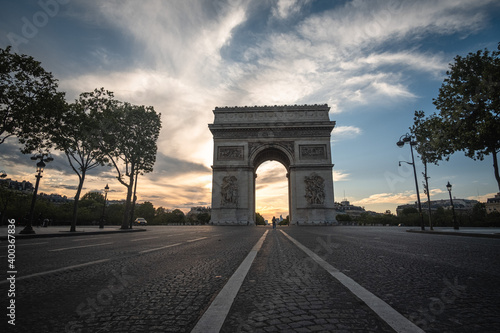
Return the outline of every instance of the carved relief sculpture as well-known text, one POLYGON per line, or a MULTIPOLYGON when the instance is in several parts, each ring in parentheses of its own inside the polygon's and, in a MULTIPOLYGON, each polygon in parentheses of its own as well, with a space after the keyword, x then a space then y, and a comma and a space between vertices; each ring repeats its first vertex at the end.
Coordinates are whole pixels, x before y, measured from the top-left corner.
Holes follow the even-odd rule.
POLYGON ((320 176, 313 172, 309 177, 305 176, 306 189, 305 187, 306 193, 305 197, 308 203, 314 205, 323 205, 325 198, 324 183, 324 179, 320 176))
POLYGON ((244 159, 243 152, 244 148, 239 146, 236 146, 232 147, 218 147, 218 159, 223 161, 226 160, 242 160, 244 159))
POLYGON ((301 145, 300 148, 300 158, 304 160, 318 160, 325 159, 327 158, 326 151, 326 146, 324 145, 301 145))
POLYGON ((221 206, 237 206, 238 202, 238 187, 237 178, 234 176, 225 176, 223 180, 221 187, 221 206))

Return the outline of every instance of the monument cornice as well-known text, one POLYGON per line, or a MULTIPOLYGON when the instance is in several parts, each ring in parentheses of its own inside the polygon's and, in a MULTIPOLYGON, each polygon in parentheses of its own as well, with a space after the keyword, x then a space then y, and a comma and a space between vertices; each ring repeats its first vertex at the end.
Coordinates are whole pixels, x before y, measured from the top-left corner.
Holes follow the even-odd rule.
POLYGON ((237 112, 260 111, 303 111, 326 110, 330 110, 330 107, 326 104, 313 104, 315 105, 309 104, 300 105, 294 104, 296 105, 272 105, 256 106, 233 106, 215 107, 214 112, 237 112))
POLYGON ((241 107, 217 107, 213 110, 214 116, 214 121, 213 125, 238 126, 242 124, 266 124, 269 126, 281 126, 279 125, 298 123, 300 124, 309 123, 319 124, 318 123, 330 122, 328 113, 331 108, 326 105, 319 105, 267 106, 241 107))
POLYGON ((295 138, 298 136, 307 137, 305 136, 316 137, 329 137, 335 125, 333 121, 333 124, 329 124, 309 126, 288 126, 278 127, 234 126, 229 128, 226 126, 209 126, 210 130, 215 138, 236 138, 240 137, 253 138, 264 138, 268 137, 285 138, 295 138))

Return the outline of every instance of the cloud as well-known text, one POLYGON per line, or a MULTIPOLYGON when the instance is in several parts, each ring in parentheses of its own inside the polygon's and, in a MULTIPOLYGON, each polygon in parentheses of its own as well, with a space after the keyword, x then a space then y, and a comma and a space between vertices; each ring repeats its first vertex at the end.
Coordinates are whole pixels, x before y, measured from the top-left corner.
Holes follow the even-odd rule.
POLYGON ((488 193, 490 194, 486 194, 479 196, 470 196, 465 199, 474 200, 478 200, 480 202, 487 202, 487 199, 492 198, 493 198, 499 193, 488 193))
POLYGON ((337 126, 333 129, 332 134, 332 141, 335 142, 340 141, 344 139, 350 139, 356 137, 362 133, 362 131, 360 128, 353 126, 337 126))
POLYGON ((157 179, 163 177, 171 177, 186 176, 192 173, 211 173, 211 169, 202 164, 180 159, 174 157, 168 156, 158 151, 156 158, 156 162, 154 168, 154 172, 149 179, 152 180, 157 179))
POLYGON ((361 51, 374 47, 380 47, 380 44, 410 38, 417 40, 426 34, 431 33, 444 35, 456 33, 458 31, 478 31, 485 23, 485 11, 482 7, 494 1, 476 1, 472 3, 466 0, 457 1, 451 0, 435 2, 430 0, 428 1, 404 1, 400 2, 390 1, 354 1, 348 2, 342 7, 327 11, 319 15, 312 16, 303 23, 299 30, 303 38, 325 42, 334 43, 350 50, 361 49, 361 51), (475 15, 470 15, 471 11, 475 11, 475 15))
MULTIPOLYGON (((411 77, 410 71, 425 71, 438 79, 447 68, 447 61, 444 55, 434 54, 419 51, 417 44, 406 50, 398 50, 392 47, 382 49, 385 44, 419 39, 430 33, 446 35, 462 31, 470 33, 484 26, 485 11, 482 6, 491 2, 483 1, 473 4, 466 1, 418 2, 352 1, 319 14, 310 14, 293 29, 268 34, 247 46, 238 62, 228 63, 229 73, 244 104, 287 104, 326 101, 332 105, 332 112, 341 112, 354 103, 371 104, 387 103, 387 97, 392 101, 417 98, 410 90, 406 78, 411 77), (476 15, 469 15, 474 8, 476 15)), ((272 11, 275 17, 285 17, 297 7, 295 1, 278 2, 272 11)))
POLYGON ((334 169, 333 172, 333 178, 334 182, 345 181, 350 180, 349 178, 350 174, 348 173, 346 173, 342 170, 338 170, 334 169))
MULTIPOLYGON (((352 1, 331 5, 331 10, 311 11, 310 1, 287 0, 259 3, 244 0, 210 1, 172 1, 150 0, 145 2, 112 0, 104 2, 94 1, 72 1, 60 15, 74 24, 75 20, 90 31, 74 39, 82 41, 81 52, 64 50, 63 43, 51 39, 48 44, 71 60, 61 64, 60 88, 72 99, 82 92, 101 87, 114 91, 117 99, 140 105, 152 105, 162 116, 162 129, 158 143, 158 154, 154 172, 140 178, 140 198, 148 198, 168 208, 183 203, 206 203, 210 201, 211 173, 209 166, 213 157, 213 140, 207 125, 213 121, 212 111, 215 106, 242 105, 328 103, 333 114, 357 109, 352 106, 368 105, 375 110, 379 106, 418 98, 412 90, 415 74, 423 73, 434 79, 441 78, 448 66, 448 55, 427 50, 420 43, 427 36, 465 35, 477 32, 487 24, 487 4, 495 4, 494 0, 392 1, 352 1)), ((76 177, 63 158, 58 157, 51 167, 55 173, 44 175, 45 185, 63 183, 76 177)), ((31 161, 8 150, 2 168, 18 165, 19 176, 28 175, 33 178, 31 161)), ((363 134, 362 129, 348 124, 334 128, 332 142, 355 138, 363 134)), ((380 193, 361 200, 367 202, 412 201, 411 194, 380 193)), ((88 185, 97 188, 114 177, 114 170, 97 168, 88 185)), ((279 172, 271 170, 266 174, 259 170, 266 189, 280 182, 279 172)), ((348 181, 351 175, 341 170, 334 170, 334 181, 348 181)), ((117 189, 116 195, 123 195, 123 186, 112 186, 117 189)), ((45 41, 40 33, 39 42, 45 41)))
POLYGON ((276 7, 272 8, 272 15, 279 19, 286 19, 291 15, 299 13, 302 7, 310 1, 308 0, 301 0, 303 1, 295 0, 278 0, 276 7))
MULTIPOLYGON (((414 191, 407 191, 400 193, 380 193, 371 195, 367 198, 362 198, 364 199, 354 201, 353 204, 361 206, 377 204, 396 204, 400 205, 412 203, 417 201, 417 197, 414 191)), ((443 193, 443 191, 439 189, 431 189, 431 201, 433 195, 443 193)), ((423 200, 422 196, 420 200, 423 200)))

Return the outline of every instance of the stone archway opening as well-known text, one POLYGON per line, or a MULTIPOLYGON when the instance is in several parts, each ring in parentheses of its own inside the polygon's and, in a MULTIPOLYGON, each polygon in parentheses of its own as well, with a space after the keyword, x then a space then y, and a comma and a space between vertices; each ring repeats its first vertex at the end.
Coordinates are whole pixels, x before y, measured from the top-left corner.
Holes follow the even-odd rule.
POLYGON ((270 160, 262 163, 256 168, 255 189, 255 200, 256 204, 255 209, 255 213, 260 213, 270 224, 274 215, 277 219, 281 217, 286 218, 289 214, 289 184, 287 176, 288 174, 287 170, 283 164, 277 161, 270 160))

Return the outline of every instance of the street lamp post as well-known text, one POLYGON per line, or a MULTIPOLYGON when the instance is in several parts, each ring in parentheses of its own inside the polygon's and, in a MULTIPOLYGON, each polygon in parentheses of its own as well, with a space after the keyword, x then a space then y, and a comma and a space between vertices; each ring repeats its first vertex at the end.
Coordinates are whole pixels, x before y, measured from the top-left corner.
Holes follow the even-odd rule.
POLYGON ((452 190, 452 186, 448 180, 446 187, 449 193, 451 206, 452 206, 453 224, 453 226, 455 230, 459 230, 459 227, 457 221, 455 212, 454 207, 451 191, 452 190))
POLYGON ((32 227, 33 222, 35 205, 36 201, 39 184, 40 180, 43 176, 42 175, 44 169, 46 165, 45 162, 49 163, 54 160, 50 155, 43 153, 45 154, 40 154, 32 156, 31 159, 32 161, 41 160, 35 165, 37 166, 36 173, 37 171, 35 188, 33 193, 31 205, 30 210, 30 216, 24 229, 19 234, 36 234, 32 227))
POLYGON ((104 189, 105 194, 104 203, 102 214, 100 221, 99 228, 104 228, 104 221, 105 211, 107 196, 108 190, 109 192, 109 187, 107 183, 104 189))
MULTIPOLYGON (((401 148, 406 144, 404 143, 409 143, 411 152, 412 161, 411 163, 407 162, 404 162, 411 165, 413 166, 413 167, 415 183, 417 198, 419 213, 421 221, 421 230, 425 230, 424 220, 423 217, 421 204, 418 185, 417 176, 414 158, 413 149, 412 147, 418 143, 416 141, 412 141, 412 137, 408 133, 400 137, 399 141, 397 142, 397 146, 401 148)), ((401 162, 399 162, 400 167, 401 166, 401 162)))

